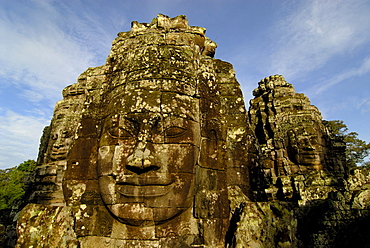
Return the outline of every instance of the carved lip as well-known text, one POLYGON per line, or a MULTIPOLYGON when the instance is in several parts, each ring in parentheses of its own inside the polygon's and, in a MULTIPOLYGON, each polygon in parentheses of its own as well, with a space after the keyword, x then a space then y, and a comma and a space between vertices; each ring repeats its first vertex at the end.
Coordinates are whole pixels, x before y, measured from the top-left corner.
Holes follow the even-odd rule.
POLYGON ((56 160, 61 160, 66 158, 67 156, 67 152, 53 152, 50 154, 50 158, 56 160))
POLYGON ((59 155, 63 155, 67 153, 67 150, 65 149, 55 149, 53 148, 51 152, 51 155, 57 156, 59 155))
POLYGON ((130 184, 119 186, 118 192, 124 196, 129 197, 142 197, 144 198, 157 197, 165 195, 171 191, 175 184, 173 183, 169 185, 139 185, 141 186, 135 185, 128 185, 130 184))
POLYGON ((170 192, 175 185, 175 180, 168 175, 164 176, 147 176, 143 177, 135 176, 128 176, 123 178, 117 184, 117 188, 119 193, 127 197, 157 197, 162 196, 170 192))
POLYGON ((138 175, 134 174, 118 175, 116 176, 116 180, 117 184, 126 185, 134 185, 138 186, 153 185, 160 185, 165 186, 171 184, 176 181, 176 176, 170 173, 154 173, 150 175, 138 175))
POLYGON ((62 154, 67 153, 67 150, 52 150, 52 154, 62 154))

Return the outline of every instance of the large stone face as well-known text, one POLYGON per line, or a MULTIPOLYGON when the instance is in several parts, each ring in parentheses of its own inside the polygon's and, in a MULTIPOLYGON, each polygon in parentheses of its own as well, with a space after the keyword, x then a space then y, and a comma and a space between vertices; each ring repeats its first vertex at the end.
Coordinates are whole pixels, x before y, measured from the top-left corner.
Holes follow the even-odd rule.
POLYGON ((214 58, 216 44, 206 37, 204 28, 189 26, 185 15, 172 18, 159 14, 150 24, 134 22, 130 31, 119 33, 112 45, 106 64, 95 68, 90 68, 80 75, 78 82, 63 89, 63 100, 57 103, 51 125, 45 129, 41 142, 37 168, 28 194, 27 205, 19 214, 17 228, 18 238, 16 247, 267 247, 325 247, 342 242, 346 228, 368 220, 370 178, 368 172, 360 170, 349 173, 344 162, 344 144, 329 133, 324 126, 320 113, 303 94, 296 93, 292 85, 286 82, 282 76, 271 76, 262 80, 256 90, 248 113, 245 108, 242 94, 231 64, 214 58))
MULTIPOLYGON (((77 83, 66 88, 63 93, 64 98, 56 106, 53 119, 43 138, 44 142, 41 146, 34 191, 30 198, 33 210, 39 206, 41 215, 50 210, 65 214, 69 210, 75 224, 67 234, 83 247, 108 243, 114 246, 161 247, 198 246, 223 247, 229 224, 230 207, 228 197, 228 187, 237 188, 247 199, 252 196, 249 180, 249 168, 258 165, 257 151, 254 137, 248 125, 242 94, 231 64, 213 58, 217 45, 206 37, 204 28, 189 26, 186 17, 180 16, 173 18, 159 15, 150 24, 133 22, 130 32, 119 33, 113 44, 105 65, 97 68, 90 68, 79 77, 77 83)), ((18 223, 19 246, 29 243, 46 231, 40 229, 31 236, 26 231, 40 221, 36 219, 24 224, 29 209, 25 208, 18 223)), ((52 223, 52 232, 64 227, 64 218, 61 223, 45 220, 52 223)), ((66 247, 66 242, 59 241, 55 243, 66 247)))

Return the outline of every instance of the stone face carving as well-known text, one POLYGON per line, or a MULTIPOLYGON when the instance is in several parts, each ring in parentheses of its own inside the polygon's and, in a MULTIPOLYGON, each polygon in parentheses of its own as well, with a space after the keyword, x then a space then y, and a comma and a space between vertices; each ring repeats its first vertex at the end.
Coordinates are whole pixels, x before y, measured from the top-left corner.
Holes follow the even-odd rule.
POLYGON ((148 26, 134 22, 131 32, 119 34, 108 60, 112 61, 110 68, 113 74, 123 74, 120 81, 113 81, 105 94, 105 101, 101 109, 105 109, 98 148, 98 166, 99 188, 104 203, 113 215, 123 222, 132 225, 153 225, 167 221, 192 207, 194 193, 195 171, 201 142, 200 129, 200 119, 197 66, 204 44, 204 30, 188 26, 186 18, 180 17, 172 19, 160 16, 148 26), (169 28, 183 29, 189 32, 176 33, 164 31, 169 28), (120 68, 125 73, 117 72, 120 68))
POLYGON ((336 177, 344 177, 347 173, 343 156, 345 147, 343 141, 335 140, 330 134, 323 124, 321 115, 318 109, 310 103, 309 99, 303 94, 296 93, 292 85, 285 81, 281 75, 274 75, 261 80, 258 87, 253 92, 255 98, 250 101, 249 118, 260 144, 264 161, 263 169, 272 187, 266 190, 271 199, 288 199, 305 203, 307 199, 311 200, 314 198, 319 199, 341 186, 336 177), (309 184, 326 174, 327 179, 321 179, 327 189, 320 195, 315 196, 307 192, 316 191, 309 184))
MULTIPOLYGON (((258 155, 254 137, 248 125, 242 94, 232 66, 228 63, 212 58, 215 52, 216 44, 206 37, 204 28, 189 26, 185 15, 172 18, 159 14, 150 24, 133 22, 130 32, 119 33, 113 44, 105 65, 97 68, 90 68, 80 76, 77 83, 66 88, 63 93, 64 99, 57 105, 51 127, 50 135, 39 168, 52 164, 66 163, 64 170, 55 173, 62 178, 62 186, 65 205, 53 210, 66 216, 66 210, 74 219, 74 236, 67 240, 75 240, 83 247, 99 246, 108 243, 112 246, 133 247, 155 246, 168 247, 224 247, 231 209, 229 202, 229 188, 248 198, 253 196, 249 181, 249 168, 258 165, 258 155)), ((33 202, 53 206, 54 194, 58 189, 53 188, 49 193, 44 192, 49 198, 48 202, 36 197, 33 202)), ((26 237, 18 240, 20 245, 32 245, 32 239, 26 237)), ((20 224, 19 235, 26 236, 27 226, 20 224)), ((37 218, 28 225, 39 223, 37 218)), ((32 205, 28 207, 36 210, 38 205, 32 205)), ((65 241, 60 240, 60 245, 65 246, 65 241)), ((39 211, 49 211, 47 207, 39 211)))
MULTIPOLYGON (((100 138, 98 153, 98 165, 99 187, 103 201, 113 215, 123 222, 132 225, 152 225, 164 222, 190 208, 193 202, 194 191, 195 171, 200 145, 199 100, 189 96, 176 94, 169 92, 140 90, 129 92, 123 90, 123 94, 113 97, 108 106, 107 116, 103 121, 103 128, 100 138), (166 98, 176 99, 176 106, 162 104, 166 98), (136 100, 140 105, 132 105, 136 100)), ((157 84, 158 79, 154 79, 157 84)))
POLYGON ((265 165, 269 165, 271 174, 275 176, 297 174, 301 174, 307 170, 318 170, 323 169, 324 159, 324 150, 326 145, 323 140, 326 131, 322 123, 322 118, 320 113, 315 106, 311 105, 307 97, 302 94, 295 93, 293 86, 285 81, 282 76, 277 75, 266 78, 259 82, 259 87, 254 90, 255 99, 251 100, 250 115, 250 119, 258 137, 266 160, 265 165))
POLYGON ((343 142, 331 136, 323 124, 321 115, 319 111, 315 106, 311 105, 309 100, 304 94, 296 93, 292 85, 286 82, 284 78, 278 74, 267 78, 259 82, 259 87, 254 90, 255 97, 251 102, 249 113, 251 123, 255 131, 262 149, 266 168, 270 168, 269 173, 274 176, 279 176, 297 174, 301 174, 306 171, 319 170, 325 170, 335 173, 347 174, 342 156, 345 146, 343 142))
POLYGON ((60 101, 56 104, 52 121, 50 126, 46 128, 42 139, 45 143, 41 145, 38 160, 39 165, 36 170, 35 180, 32 186, 33 187, 33 191, 29 198, 30 202, 50 205, 55 206, 64 206, 65 202, 62 190, 62 182, 67 165, 67 161, 68 153, 73 144, 75 134, 77 130, 77 126, 82 108, 84 99, 85 91, 81 86, 72 85, 65 88, 63 92, 64 99, 60 101))
POLYGON ((344 163, 344 144, 329 133, 323 125, 320 112, 311 104, 306 96, 295 92, 293 86, 278 75, 262 79, 254 93, 255 97, 250 103, 249 113, 245 109, 243 97, 231 64, 214 58, 216 44, 206 37, 204 28, 189 26, 185 15, 172 18, 159 14, 150 24, 134 22, 130 31, 120 33, 114 41, 105 65, 88 69, 78 77, 78 82, 63 89, 63 100, 57 103, 50 127, 46 128, 41 142, 37 169, 26 206, 19 215, 17 227, 18 238, 16 247, 283 247, 320 247, 337 242, 344 232, 345 221, 367 220, 369 204, 368 187, 370 180, 366 171, 349 174, 344 163), (342 209, 349 210, 343 216, 342 209))

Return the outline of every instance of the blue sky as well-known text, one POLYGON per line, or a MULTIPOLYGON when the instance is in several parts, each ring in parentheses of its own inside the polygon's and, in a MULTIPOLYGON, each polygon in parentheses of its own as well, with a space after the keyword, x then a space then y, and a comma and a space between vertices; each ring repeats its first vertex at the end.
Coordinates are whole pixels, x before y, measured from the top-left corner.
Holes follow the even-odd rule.
POLYGON ((218 44, 215 57, 232 63, 237 73, 237 77, 242 87, 246 103, 252 96, 251 91, 257 87, 258 81, 269 75, 282 74, 288 82, 293 84, 297 92, 305 93, 320 110, 325 120, 343 120, 351 131, 357 131, 361 139, 370 142, 370 0, 197 0, 123 0, 119 1, 79 0, 0 0, 0 164, 0 168, 13 167, 28 159, 36 159, 39 142, 43 127, 49 124, 55 103, 62 98, 61 91, 66 86, 75 83, 78 75, 89 67, 94 67, 104 64, 112 42, 118 32, 130 30, 130 21, 149 22, 159 13, 173 17, 183 14, 188 17, 190 25, 205 27, 209 38, 218 44))

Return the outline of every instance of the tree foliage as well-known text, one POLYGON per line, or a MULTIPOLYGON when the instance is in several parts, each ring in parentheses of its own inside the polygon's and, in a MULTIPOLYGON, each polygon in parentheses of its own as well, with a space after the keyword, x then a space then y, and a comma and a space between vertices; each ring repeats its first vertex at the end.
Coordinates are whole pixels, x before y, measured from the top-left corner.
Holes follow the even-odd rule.
POLYGON ((347 127, 343 121, 337 120, 332 121, 324 121, 324 123, 329 130, 332 134, 343 138, 343 140, 346 144, 346 161, 349 167, 355 167, 358 165, 370 167, 370 161, 364 161, 370 154, 370 143, 366 143, 366 142, 358 138, 358 133, 354 132, 349 132, 347 127))
POLYGON ((15 200, 21 199, 25 192, 25 187, 24 182, 26 175, 34 170, 36 166, 36 162, 33 160, 28 160, 18 165, 18 166, 3 170, 0 170, 0 209, 10 208, 12 204, 15 200))

